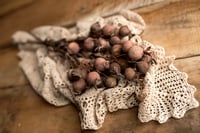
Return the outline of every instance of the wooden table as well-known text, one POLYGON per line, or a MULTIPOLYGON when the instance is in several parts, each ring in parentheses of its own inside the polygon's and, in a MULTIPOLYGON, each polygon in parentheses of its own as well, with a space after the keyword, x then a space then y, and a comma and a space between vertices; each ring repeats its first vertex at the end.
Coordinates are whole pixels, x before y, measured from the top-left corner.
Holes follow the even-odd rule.
MULTIPOLYGON (((47 3, 47 0, 36 1, 30 0, 24 0, 24 2, 20 2, 16 0, 16 4, 7 7, 5 0, 1 0, 0 3, 1 12, 0 10, 0 61, 1 59, 0 71, 0 133, 43 133, 47 132, 64 133, 78 133, 82 132, 89 133, 157 133, 163 132, 164 133, 200 133, 200 107, 189 111, 185 114, 184 118, 177 120, 171 118, 164 124, 158 124, 157 122, 153 121, 146 123, 141 123, 137 117, 137 108, 122 110, 107 115, 102 128, 97 131, 81 131, 78 113, 73 105, 69 105, 65 107, 58 108, 54 107, 47 103, 33 91, 27 80, 18 66, 19 61, 16 56, 18 51, 16 47, 10 44, 10 37, 13 32, 20 29, 25 30, 29 30, 36 26, 46 24, 70 24, 77 20, 80 16, 88 14, 96 7, 101 7, 103 0, 92 2, 87 5, 85 1, 80 1, 76 3, 71 0, 67 2, 62 0, 58 3, 54 0, 47 3), (69 5, 70 2, 77 4, 75 6, 69 5)), ((200 101, 200 0, 170 0, 165 1, 159 0, 154 3, 143 3, 137 8, 133 9, 140 14, 144 19, 147 25, 146 29, 143 35, 143 39, 147 40, 155 44, 158 44, 164 47, 167 55, 176 55, 177 57, 175 65, 179 70, 188 73, 189 77, 189 82, 197 87, 197 91, 194 96, 200 101)), ((122 2, 121 0, 116 0, 114 6, 122 2)), ((113 2, 112 0, 108 0, 103 6, 113 2)))

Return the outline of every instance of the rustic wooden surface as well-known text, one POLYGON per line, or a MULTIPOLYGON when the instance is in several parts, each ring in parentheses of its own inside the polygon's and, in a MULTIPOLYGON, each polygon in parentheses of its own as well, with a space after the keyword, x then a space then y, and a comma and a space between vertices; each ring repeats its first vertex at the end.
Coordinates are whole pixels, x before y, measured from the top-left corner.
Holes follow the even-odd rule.
MULTIPOLYGON (((137 118, 137 108, 126 110, 121 110, 107 115, 102 128, 97 131, 81 131, 78 113, 75 108, 71 105, 65 107, 57 108, 50 105, 34 92, 22 72, 18 67, 18 59, 16 56, 18 51, 16 47, 5 43, 9 41, 9 37, 15 30, 22 29, 28 30, 38 25, 49 24, 63 23, 64 19, 68 23, 75 20, 81 15, 89 13, 98 2, 92 2, 88 5, 84 2, 76 3, 77 6, 64 5, 58 4, 53 0, 47 4, 45 0, 41 0, 41 4, 27 0, 30 2, 28 7, 21 5, 19 6, 23 6, 23 10, 18 9, 14 6, 5 11, 0 19, 1 30, 0 31, 0 61, 1 59, 0 71, 0 133, 42 133, 46 132, 69 133, 79 133, 83 132, 88 133, 158 133, 162 132, 165 133, 200 133, 200 107, 189 111, 185 114, 184 118, 177 120, 171 118, 164 124, 159 124, 153 121, 146 123, 141 123, 137 118), (73 11, 68 17, 64 15, 70 10, 57 11, 61 7, 71 7, 73 11), (47 16, 48 8, 57 9, 55 12, 50 12, 47 16), (29 15, 34 12, 38 14, 44 9, 44 11, 40 15, 29 15), (82 14, 79 7, 85 7, 82 14), (23 19, 17 19, 25 17, 28 17, 23 19), (53 17, 50 16, 54 13, 53 17), (43 17, 47 14, 46 18, 43 17)), ((181 71, 187 72, 189 77, 188 82, 196 86, 197 90, 195 97, 200 101, 200 0, 173 0, 171 1, 166 1, 136 9, 143 17, 147 25, 143 38, 155 44, 158 44, 164 47, 167 55, 175 54, 178 58, 175 62, 175 66, 181 71)), ((64 4, 64 0, 59 3, 64 4)), ((75 3, 75 2, 76 1, 69 1, 75 3)))
POLYGON ((10 37, 13 33, 14 32, 18 30, 30 30, 35 27, 40 25, 63 24, 70 24, 74 22, 78 19, 89 14, 93 11, 99 12, 103 14, 108 10, 113 8, 123 2, 125 6, 132 7, 132 8, 137 7, 141 7, 147 5, 153 4, 159 2, 164 0, 161 0, 105 0, 92 1, 84 0, 77 0, 79 1, 73 0, 59 0, 59 2, 56 0, 20 0, 13 0, 11 3, 10 0, 0 0, 3 3, 0 3, 0 27, 1 25, 0 35, 1 39, 0 40, 0 47, 2 47, 10 43, 10 37), (134 4, 130 4, 131 2, 132 1, 134 2, 134 4), (104 8, 105 6, 110 8, 104 8), (16 7, 18 4, 19 8, 16 7))

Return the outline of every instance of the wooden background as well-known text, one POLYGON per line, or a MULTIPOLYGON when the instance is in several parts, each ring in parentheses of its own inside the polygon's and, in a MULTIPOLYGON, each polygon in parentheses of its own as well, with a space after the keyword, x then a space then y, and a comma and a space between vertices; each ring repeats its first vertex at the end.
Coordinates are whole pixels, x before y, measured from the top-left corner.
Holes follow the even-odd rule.
MULTIPOLYGON (((194 96, 200 101, 200 0, 124 0, 97 0, 99 1, 81 0, 77 1, 73 0, 50 0, 0 0, 0 58, 1 62, 0 69, 0 133, 42 133, 46 132, 65 133, 78 133, 83 132, 88 133, 92 133, 95 131, 81 131, 78 113, 72 105, 60 108, 53 107, 47 103, 32 90, 27 80, 18 66, 18 60, 16 56, 18 51, 16 46, 12 45, 10 37, 17 30, 30 30, 35 27, 41 25, 68 25, 72 24, 78 19, 83 16, 89 15, 93 12, 98 12, 104 15, 107 13, 104 7, 110 7, 107 9, 111 9, 122 3, 123 3, 131 9, 139 13, 144 19, 147 25, 146 29, 142 37, 147 40, 155 44, 158 44, 164 47, 167 55, 176 55, 177 57, 175 64, 179 70, 189 73, 189 82, 197 87, 197 91, 194 96)), ((161 125, 154 121, 144 124, 139 122, 137 118, 137 108, 126 110, 121 110, 107 115, 103 127, 94 133, 159 133, 161 132, 166 133, 186 133, 190 132, 195 133, 200 133, 200 108, 188 111, 185 115, 185 117, 179 120, 169 119, 167 123, 161 125)))

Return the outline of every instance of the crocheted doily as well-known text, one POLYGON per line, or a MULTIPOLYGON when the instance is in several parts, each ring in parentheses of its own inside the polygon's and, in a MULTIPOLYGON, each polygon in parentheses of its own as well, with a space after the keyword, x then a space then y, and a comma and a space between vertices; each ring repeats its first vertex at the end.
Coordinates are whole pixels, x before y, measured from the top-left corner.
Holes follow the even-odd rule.
POLYGON ((44 26, 36 28, 29 33, 24 31, 19 31, 14 34, 13 37, 14 42, 19 44, 20 53, 18 54, 21 59, 20 66, 29 80, 34 90, 48 102, 56 106, 63 106, 68 104, 71 102, 75 104, 80 110, 81 129, 91 129, 95 130, 99 129, 102 125, 107 112, 113 112, 122 109, 127 109, 139 105, 139 109, 138 118, 143 122, 147 122, 151 120, 155 120, 161 123, 166 122, 168 118, 172 117, 179 118, 183 117, 185 112, 190 109, 198 107, 199 103, 195 100, 194 95, 196 88, 187 83, 187 74, 178 71, 173 65, 174 58, 173 56, 165 57, 165 53, 164 48, 152 44, 141 39, 140 34, 144 31, 145 24, 142 18, 136 13, 129 11, 123 11, 116 15, 108 18, 96 17, 85 18, 85 19, 78 21, 76 26, 69 29, 58 26, 44 26), (156 63, 151 65, 143 81, 140 82, 130 81, 121 78, 117 86, 109 89, 99 88, 101 89, 90 88, 80 95, 75 95, 66 74, 70 67, 69 61, 60 57, 58 54, 47 50, 47 47, 40 43, 50 39, 56 41, 64 38, 68 40, 72 40, 78 37, 88 36, 90 27, 90 25, 98 21, 102 27, 108 23, 114 25, 114 27, 118 27, 121 25, 127 25, 131 31, 135 36, 129 40, 136 42, 145 49, 151 47, 151 54, 156 63))
POLYGON ((160 123, 162 123, 166 122, 168 118, 172 117, 177 118, 182 118, 187 110, 198 107, 200 105, 194 97, 194 93, 197 89, 195 87, 187 83, 187 74, 182 72, 178 71, 173 64, 174 58, 175 60, 174 56, 170 56, 168 57, 163 57, 163 59, 161 59, 157 65, 151 67, 145 78, 145 87, 143 88, 142 95, 146 96, 144 100, 140 103, 138 116, 142 123, 143 122, 147 122, 151 120, 156 120, 160 123))

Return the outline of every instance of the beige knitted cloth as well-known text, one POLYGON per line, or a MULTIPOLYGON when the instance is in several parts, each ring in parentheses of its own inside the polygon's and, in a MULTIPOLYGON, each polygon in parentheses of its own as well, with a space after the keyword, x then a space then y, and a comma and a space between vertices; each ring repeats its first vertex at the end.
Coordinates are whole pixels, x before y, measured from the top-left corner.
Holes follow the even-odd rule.
POLYGON ((18 55, 21 59, 20 66, 29 80, 34 90, 44 98, 48 102, 56 106, 63 106, 69 104, 70 102, 75 104, 80 110, 81 125, 82 129, 91 129, 95 130, 99 129, 102 125, 107 112, 113 112, 118 110, 131 108, 135 106, 139 106, 138 118, 143 122, 147 122, 154 119, 160 123, 165 123, 169 117, 182 118, 187 110, 198 107, 199 104, 194 97, 195 87, 188 84, 187 81, 187 74, 178 71, 173 64, 174 56, 166 57, 164 50, 162 47, 151 44, 148 42, 141 39, 140 34, 144 31, 145 24, 142 18, 137 14, 127 10, 121 12, 117 15, 108 18, 96 17, 86 18, 77 22, 76 26, 70 29, 58 26, 44 26, 33 29, 30 33, 23 31, 18 31, 12 36, 15 43, 19 44, 20 51, 18 55), (127 25, 133 34, 136 35, 130 40, 135 42, 135 41, 145 49, 151 46, 152 57, 156 60, 157 64, 152 64, 143 82, 138 83, 128 81, 124 79, 120 79, 118 86, 113 88, 104 90, 104 88, 97 89, 93 88, 88 89, 87 91, 80 95, 74 95, 71 85, 67 78, 66 74, 69 69, 68 59, 63 60, 55 53, 49 52, 45 46, 40 43, 48 39, 56 41, 64 38, 68 40, 72 40, 82 36, 88 36, 91 24, 92 24, 98 21, 102 27, 108 22, 118 28, 121 25, 127 25), (142 98, 142 101, 137 100, 142 98))

